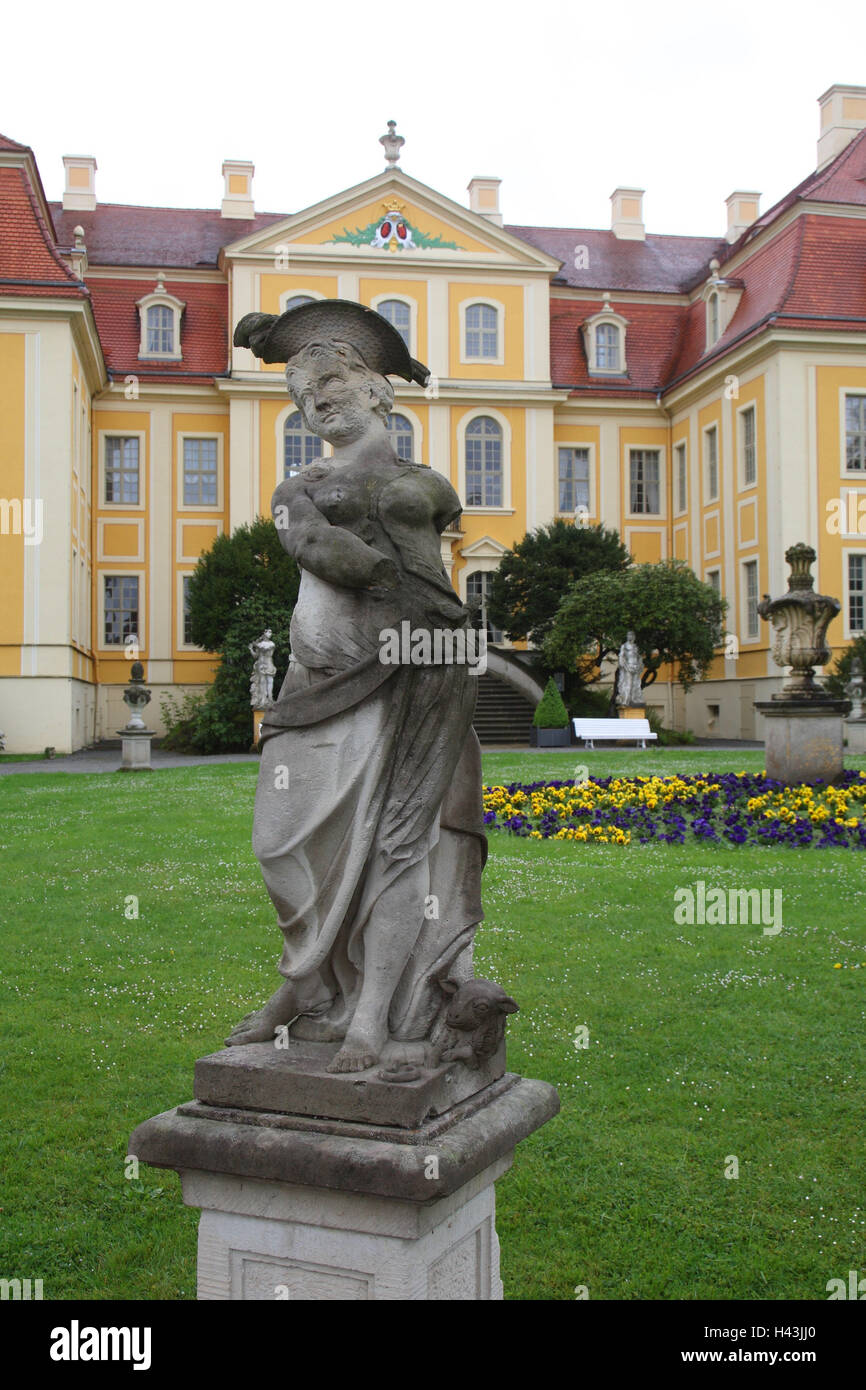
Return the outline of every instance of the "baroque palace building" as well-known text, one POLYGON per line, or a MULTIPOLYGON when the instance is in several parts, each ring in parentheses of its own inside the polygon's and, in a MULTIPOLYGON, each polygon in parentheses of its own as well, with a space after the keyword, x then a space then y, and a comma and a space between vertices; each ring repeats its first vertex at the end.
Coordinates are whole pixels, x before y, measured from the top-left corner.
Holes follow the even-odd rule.
POLYGON ((525 532, 559 517, 618 528, 637 562, 678 556, 726 596, 728 637, 709 676, 686 696, 674 682, 658 682, 649 694, 666 721, 702 736, 761 737, 753 700, 767 698, 782 681, 756 608, 760 595, 786 589, 785 548, 804 539, 817 550, 816 586, 844 602, 830 635, 838 650, 863 629, 866 598, 866 88, 836 85, 821 97, 817 170, 764 214, 756 192, 737 190, 728 197, 726 234, 700 237, 646 233, 640 189, 616 188, 609 230, 506 225, 497 178, 472 178, 467 209, 412 178, 397 163, 401 141, 390 122, 384 172, 295 214, 255 212, 251 162, 226 160, 222 206, 213 210, 140 207, 97 202, 95 158, 67 156, 62 203, 47 202, 31 148, 0 136, 0 723, 8 751, 73 750, 114 733, 127 718, 121 695, 136 654, 154 693, 150 724, 159 727, 159 694, 203 687, 212 677, 215 658, 192 645, 185 618, 185 591, 198 557, 219 534, 265 514, 277 482, 328 448, 304 430, 280 371, 231 346, 232 326, 249 310, 278 312, 304 298, 348 298, 371 306, 390 319, 434 376, 427 388, 399 383, 390 424, 397 453, 447 473, 465 505, 459 526, 443 536, 443 559, 461 596, 481 597, 502 556, 525 532))

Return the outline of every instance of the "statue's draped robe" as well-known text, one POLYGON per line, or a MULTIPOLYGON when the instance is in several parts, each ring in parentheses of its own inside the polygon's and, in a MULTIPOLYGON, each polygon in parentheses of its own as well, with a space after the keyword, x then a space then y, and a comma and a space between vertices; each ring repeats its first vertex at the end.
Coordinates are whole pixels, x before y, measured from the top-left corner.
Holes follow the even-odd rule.
MULTIPOLYGON (((295 983, 303 1006, 306 980, 318 971, 334 999, 333 1014, 351 1013, 358 998, 364 963, 364 929, 383 892, 421 861, 430 867, 426 901, 418 901, 419 937, 391 1003, 389 1027, 392 1038, 415 1039, 425 1037, 441 1006, 440 978, 470 979, 473 928, 482 918, 480 879, 486 851, 481 802, 480 748, 472 726, 477 680, 465 664, 426 666, 383 664, 379 658, 383 613, 368 595, 338 588, 303 570, 301 590, 292 623, 292 659, 279 697, 266 714, 252 841, 285 939, 279 971, 295 983)), ((400 566, 413 593, 445 605, 458 603, 442 569, 425 576, 423 557, 414 565, 410 538, 401 538, 400 566)), ((394 555, 395 549, 380 532, 371 542, 394 555)))

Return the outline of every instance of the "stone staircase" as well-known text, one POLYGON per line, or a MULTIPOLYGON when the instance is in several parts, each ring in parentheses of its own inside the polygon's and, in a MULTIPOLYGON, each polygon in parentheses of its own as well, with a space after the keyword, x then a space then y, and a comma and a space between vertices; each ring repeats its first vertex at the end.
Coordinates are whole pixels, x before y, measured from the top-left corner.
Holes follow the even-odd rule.
POLYGON ((474 725, 480 744, 529 745, 534 706, 506 681, 489 673, 477 677, 478 689, 474 725))

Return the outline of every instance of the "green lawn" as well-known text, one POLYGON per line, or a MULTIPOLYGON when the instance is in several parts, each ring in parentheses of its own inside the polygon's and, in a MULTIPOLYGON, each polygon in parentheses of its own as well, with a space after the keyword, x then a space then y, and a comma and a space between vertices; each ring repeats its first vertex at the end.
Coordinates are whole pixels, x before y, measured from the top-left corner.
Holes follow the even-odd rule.
MULTIPOLYGON (((507 1297, 568 1300, 584 1284, 593 1299, 824 1298, 827 1280, 866 1268, 866 1208, 862 1183, 866 991, 866 864, 859 853, 722 846, 608 846, 517 840, 496 832, 485 878, 486 921, 478 934, 477 967, 516 995, 522 1011, 509 1022, 509 1066, 560 1088, 562 1115, 520 1146, 513 1171, 498 1184, 498 1221, 507 1297), (673 890, 700 879, 713 886, 782 889, 784 930, 766 937, 759 926, 677 926, 673 890), (589 1029, 588 1048, 574 1047, 580 1025, 589 1029)), ((0 778, 3 928, 0 1276, 43 1278, 45 1297, 194 1298, 196 1212, 183 1207, 175 1174, 143 1168, 138 1182, 123 1176, 127 1138, 138 1121, 190 1098, 194 1058, 219 1047, 228 1026, 274 988, 279 937, 250 843, 255 765, 231 764, 126 777, 43 774, 0 778)), ((487 782, 570 776, 579 762, 591 773, 758 769, 763 755, 660 749, 485 755, 487 782)))

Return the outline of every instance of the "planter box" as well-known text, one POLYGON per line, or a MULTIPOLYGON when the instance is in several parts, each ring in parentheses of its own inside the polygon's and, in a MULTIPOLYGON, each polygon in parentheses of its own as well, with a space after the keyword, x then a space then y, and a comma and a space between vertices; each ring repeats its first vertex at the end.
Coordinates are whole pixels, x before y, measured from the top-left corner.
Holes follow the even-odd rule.
POLYGON ((571 743, 571 732, 570 725, 559 729, 537 728, 533 726, 531 733, 531 747, 568 747, 571 743))

